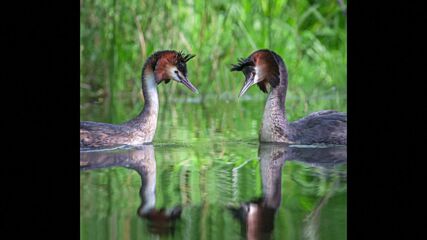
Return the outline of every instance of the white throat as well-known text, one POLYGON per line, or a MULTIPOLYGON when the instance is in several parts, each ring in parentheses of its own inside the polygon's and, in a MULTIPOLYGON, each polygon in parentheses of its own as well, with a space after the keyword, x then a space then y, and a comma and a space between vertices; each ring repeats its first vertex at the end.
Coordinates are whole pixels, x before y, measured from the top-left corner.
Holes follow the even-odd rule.
POLYGON ((254 81, 253 79, 254 84, 260 82, 260 77, 259 77, 261 73, 259 68, 258 67, 254 67, 255 72, 254 81))
POLYGON ((153 107, 157 108, 159 104, 157 88, 157 82, 156 84, 154 73, 151 72, 145 76, 144 86, 143 87, 145 90, 146 95, 144 95, 145 101, 150 103, 152 106, 153 107))

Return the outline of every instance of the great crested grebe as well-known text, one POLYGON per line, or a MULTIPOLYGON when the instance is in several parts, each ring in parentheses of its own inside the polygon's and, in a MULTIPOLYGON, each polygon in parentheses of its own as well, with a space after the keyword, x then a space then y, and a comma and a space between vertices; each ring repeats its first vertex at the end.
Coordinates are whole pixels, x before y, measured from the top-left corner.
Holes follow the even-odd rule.
POLYGON ((186 63, 195 56, 171 50, 157 51, 147 59, 142 69, 142 90, 145 103, 143 109, 139 115, 130 121, 117 125, 105 123, 91 122, 84 121, 80 123, 80 147, 104 147, 118 145, 137 145, 152 142, 156 130, 159 105, 157 85, 163 81, 167 84, 171 79, 181 83, 197 94, 198 90, 187 80, 187 72, 186 63))
POLYGON ((279 55, 272 51, 267 49, 262 49, 254 52, 246 59, 240 59, 238 63, 232 66, 231 71, 242 71, 246 79, 240 93, 239 97, 243 95, 252 85, 257 84, 262 91, 268 94, 263 116, 260 132, 259 140, 262 142, 280 142, 292 144, 301 144, 305 145, 316 144, 328 144, 347 145, 347 114, 331 110, 325 110, 312 113, 303 118, 293 122, 288 122, 286 115, 285 105, 285 101, 288 82, 288 73, 284 61, 279 55))

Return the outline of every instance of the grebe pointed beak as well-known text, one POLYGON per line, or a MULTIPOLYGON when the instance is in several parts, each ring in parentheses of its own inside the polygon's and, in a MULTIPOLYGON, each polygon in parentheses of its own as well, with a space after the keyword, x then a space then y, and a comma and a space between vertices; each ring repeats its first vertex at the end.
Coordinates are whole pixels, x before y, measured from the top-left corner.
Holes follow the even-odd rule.
POLYGON ((199 93, 198 89, 194 86, 192 84, 185 76, 184 78, 180 78, 180 82, 183 84, 193 92, 197 94, 199 93))
POLYGON ((198 91, 196 87, 192 85, 192 84, 187 78, 187 76, 186 76, 177 70, 175 69, 177 68, 172 68, 170 75, 171 75, 171 79, 178 82, 183 84, 193 92, 197 94, 198 94, 198 91))
POLYGON ((251 74, 251 76, 247 79, 246 80, 239 94, 239 98, 243 95, 244 95, 247 90, 253 85, 257 82, 253 81, 255 80, 255 76, 257 76, 255 74, 251 74))

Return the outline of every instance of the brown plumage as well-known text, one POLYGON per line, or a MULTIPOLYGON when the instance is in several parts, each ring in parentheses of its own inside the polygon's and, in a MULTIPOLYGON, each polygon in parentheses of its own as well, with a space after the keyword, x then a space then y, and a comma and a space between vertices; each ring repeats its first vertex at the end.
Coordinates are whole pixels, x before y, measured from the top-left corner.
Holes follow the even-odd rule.
POLYGON ((284 61, 279 55, 272 51, 267 49, 263 49, 254 52, 247 59, 240 59, 238 63, 232 66, 231 71, 242 71, 246 79, 239 96, 242 96, 252 85, 257 84, 262 91, 269 94, 268 96, 264 111, 263 119, 260 131, 260 142, 281 142, 293 144, 330 144, 347 145, 347 114, 331 110, 326 110, 313 113, 299 120, 288 123, 286 116, 285 101, 288 82, 288 73, 284 61))
POLYGON ((85 121, 80 123, 80 148, 91 148, 108 147, 118 145, 140 145, 144 143, 152 142, 156 131, 158 110, 159 105, 158 100, 157 85, 163 81, 167 84, 170 80, 174 80, 183 84, 195 93, 198 90, 188 81, 186 63, 195 56, 171 50, 155 52, 147 59, 142 69, 142 89, 145 102, 144 107, 140 114, 132 120, 118 125, 105 123, 91 122, 85 121))

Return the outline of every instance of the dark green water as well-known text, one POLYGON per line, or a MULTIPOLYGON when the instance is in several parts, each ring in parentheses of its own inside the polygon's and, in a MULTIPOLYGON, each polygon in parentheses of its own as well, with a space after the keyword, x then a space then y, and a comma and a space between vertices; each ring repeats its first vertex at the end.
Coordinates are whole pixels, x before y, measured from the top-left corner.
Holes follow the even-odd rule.
MULTIPOLYGON (((104 152, 82 152, 80 157, 81 171, 81 205, 80 209, 81 239, 273 239, 346 239, 347 171, 345 147, 325 148, 306 148, 298 146, 259 144, 257 138, 264 103, 263 98, 248 101, 220 100, 202 102, 189 93, 187 99, 161 99, 159 122, 154 144, 134 149, 121 149, 104 152)), ((136 114, 142 104, 133 105, 118 106, 114 104, 105 109, 100 105, 93 105, 82 109, 81 120, 119 122, 127 120, 136 114)), ((338 105, 336 101, 325 96, 314 106, 308 106, 307 112, 330 108, 345 110, 345 102, 338 105)), ((289 118, 293 120, 307 114, 303 109, 289 113, 289 118)), ((300 101, 290 98, 287 109, 300 109, 300 101)))

